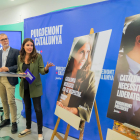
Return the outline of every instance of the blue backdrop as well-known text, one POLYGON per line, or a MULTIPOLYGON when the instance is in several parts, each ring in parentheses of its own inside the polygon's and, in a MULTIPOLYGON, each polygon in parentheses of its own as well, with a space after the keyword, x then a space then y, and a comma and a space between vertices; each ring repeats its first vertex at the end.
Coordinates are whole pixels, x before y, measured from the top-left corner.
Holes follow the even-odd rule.
MULTIPOLYGON (((89 34, 91 28, 94 28, 94 32, 98 32, 110 29, 112 29, 112 32, 107 52, 103 69, 106 70, 115 70, 118 56, 124 23, 126 17, 134 15, 140 13, 140 0, 119 0, 113 1, 107 1, 80 7, 62 11, 49 13, 44 15, 39 16, 26 19, 24 24, 25 34, 25 38, 32 38, 35 42, 37 51, 42 54, 45 65, 47 62, 53 62, 56 67, 52 67, 47 75, 41 77, 43 85, 42 107, 43 111, 44 126, 53 129, 55 125, 57 118, 54 114, 56 103, 60 88, 63 76, 62 74, 65 66, 66 66, 72 43, 74 38, 80 36, 89 34), (49 35, 53 38, 55 44, 47 44, 46 40, 49 39, 49 35), (38 37, 40 40, 40 46, 38 43, 38 37), (58 40, 54 37, 54 36, 58 36, 58 40)), ((113 81, 114 80, 109 80, 101 79, 98 89, 96 98, 99 116, 103 135, 104 140, 106 139, 107 128, 112 128, 113 124, 113 120, 106 117, 109 102, 113 81)), ((91 118, 90 123, 86 123, 84 135, 84 140, 100 140, 99 136, 95 114, 93 109, 91 118)), ((66 129, 66 123, 61 120, 59 126, 58 131, 64 133, 66 129)), ((79 132, 71 127, 69 135, 78 138, 79 132)), ((34 109, 32 109, 32 118, 36 123, 36 119, 34 109)), ((25 111, 23 108, 22 114, 25 118, 25 111)))

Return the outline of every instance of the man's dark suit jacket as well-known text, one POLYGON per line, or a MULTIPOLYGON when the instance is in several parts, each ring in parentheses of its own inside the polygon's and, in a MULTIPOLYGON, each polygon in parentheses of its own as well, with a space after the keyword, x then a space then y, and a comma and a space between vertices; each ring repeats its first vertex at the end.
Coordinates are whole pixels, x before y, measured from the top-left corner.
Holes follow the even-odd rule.
MULTIPOLYGON (((15 49, 14 49, 10 47, 10 48, 7 59, 5 67, 8 67, 9 68, 9 72, 11 72, 16 73, 17 71, 17 59, 19 54, 19 50, 15 49)), ((18 84, 18 78, 16 77, 7 77, 9 82, 12 86, 16 86, 14 85, 18 84)), ((2 66, 2 50, 0 50, 0 69, 2 66)))

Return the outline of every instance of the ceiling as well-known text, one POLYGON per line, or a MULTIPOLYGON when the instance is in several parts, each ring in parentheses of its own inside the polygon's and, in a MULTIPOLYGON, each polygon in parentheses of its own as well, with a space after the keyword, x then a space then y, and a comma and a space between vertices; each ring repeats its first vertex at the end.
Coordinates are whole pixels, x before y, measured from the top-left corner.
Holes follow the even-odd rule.
POLYGON ((36 1, 34 0, 13 0, 15 1, 9 0, 0 0, 0 10, 11 7, 15 6, 26 3, 32 1, 36 1))
MULTIPOLYGON (((17 6, 17 5, 21 5, 21 4, 27 3, 32 1, 36 1, 36 0, 0 0, 0 10, 5 9, 10 7, 17 6)), ((101 0, 101 1, 103 1, 101 0)), ((100 0, 99 0, 100 1, 100 0)))

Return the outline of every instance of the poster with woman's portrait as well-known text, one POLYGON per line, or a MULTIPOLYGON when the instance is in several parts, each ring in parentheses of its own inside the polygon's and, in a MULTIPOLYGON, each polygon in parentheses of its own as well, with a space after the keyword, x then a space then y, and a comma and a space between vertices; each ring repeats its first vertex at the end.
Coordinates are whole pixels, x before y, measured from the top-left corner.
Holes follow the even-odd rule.
POLYGON ((104 62, 111 34, 111 30, 101 32, 92 34, 78 37, 74 38, 67 64, 65 72, 60 90, 57 102, 57 105, 63 108, 80 117, 86 121, 89 122, 97 91, 104 62))

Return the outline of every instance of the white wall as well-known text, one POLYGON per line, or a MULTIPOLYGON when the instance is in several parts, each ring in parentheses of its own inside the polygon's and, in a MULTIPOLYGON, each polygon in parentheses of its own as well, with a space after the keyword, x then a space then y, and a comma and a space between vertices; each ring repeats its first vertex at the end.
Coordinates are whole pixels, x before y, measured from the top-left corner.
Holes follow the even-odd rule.
POLYGON ((28 3, 13 7, 1 10, 0 13, 0 25, 14 24, 19 22, 23 22, 25 18, 33 17, 39 15, 51 12, 52 11, 53 11, 69 7, 84 5, 85 5, 98 2, 104 1, 106 0, 37 0, 29 2, 28 3))

